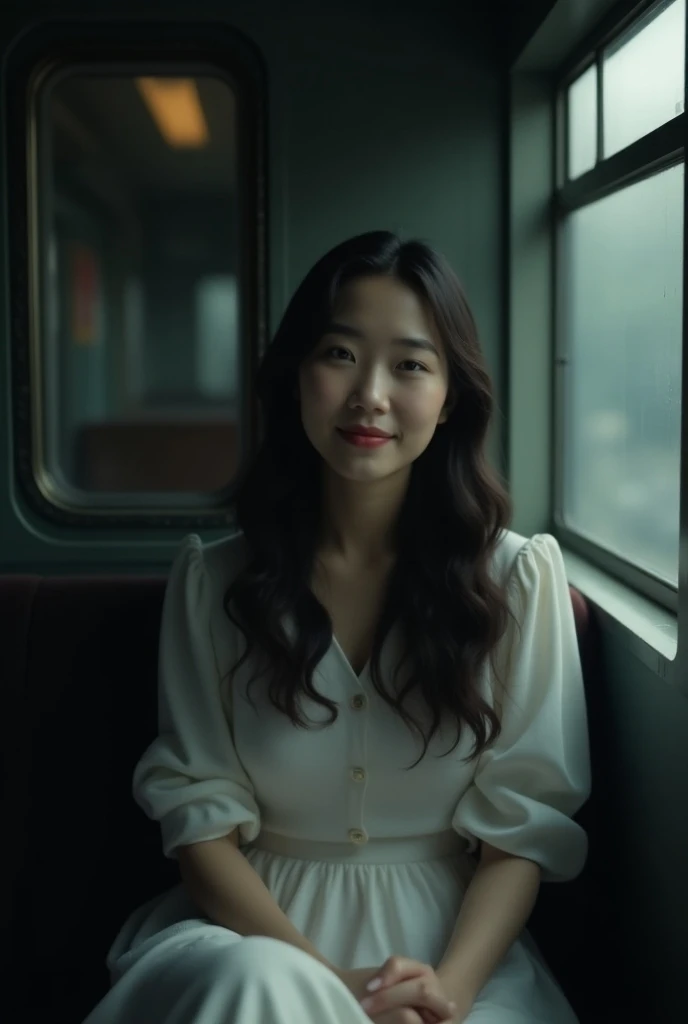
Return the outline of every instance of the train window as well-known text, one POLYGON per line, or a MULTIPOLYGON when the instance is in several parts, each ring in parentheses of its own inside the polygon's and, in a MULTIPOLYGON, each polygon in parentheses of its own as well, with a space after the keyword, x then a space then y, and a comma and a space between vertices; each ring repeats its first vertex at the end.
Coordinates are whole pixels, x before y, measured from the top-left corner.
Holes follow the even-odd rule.
POLYGON ((678 568, 682 303, 682 248, 683 166, 674 166, 574 212, 565 222, 561 242, 561 267, 572 301, 567 304, 566 333, 572 355, 567 381, 565 436, 567 470, 563 497, 567 520, 573 528, 626 555, 676 585, 678 568))
POLYGON ((651 11, 646 19, 641 19, 604 51, 603 58, 604 87, 603 92, 604 115, 603 156, 612 155, 681 113, 684 105, 685 23, 686 7, 685 0, 673 0, 651 11))
POLYGON ((591 169, 595 165, 597 154, 597 68, 593 63, 568 89, 568 176, 574 178, 591 169))
MULTIPOLYGON (((566 181, 557 191, 557 454, 556 519, 565 539, 579 552, 671 608, 675 607, 678 582, 683 288, 684 193, 683 115, 680 111, 672 130, 661 129, 661 118, 673 117, 665 99, 675 87, 676 71, 666 66, 677 50, 674 44, 665 52, 656 49, 658 34, 668 29, 680 40, 680 82, 683 91, 685 1, 658 5, 618 41, 593 55, 598 68, 605 53, 625 54, 609 73, 607 63, 597 84, 601 101, 586 105, 593 126, 601 110, 605 154, 584 179, 566 181), (642 134, 643 144, 607 159, 610 155, 642 134), (641 82, 649 96, 643 106, 638 100, 641 82)), ((557 106, 570 121, 563 130, 572 138, 571 115, 583 117, 583 101, 572 103, 557 106)))
POLYGON ((37 98, 36 191, 41 318, 35 355, 39 382, 41 488, 57 504, 74 508, 208 506, 230 485, 240 463, 243 424, 240 330, 242 311, 241 211, 238 195, 239 166, 236 95, 229 81, 209 71, 73 67, 49 77, 37 98))

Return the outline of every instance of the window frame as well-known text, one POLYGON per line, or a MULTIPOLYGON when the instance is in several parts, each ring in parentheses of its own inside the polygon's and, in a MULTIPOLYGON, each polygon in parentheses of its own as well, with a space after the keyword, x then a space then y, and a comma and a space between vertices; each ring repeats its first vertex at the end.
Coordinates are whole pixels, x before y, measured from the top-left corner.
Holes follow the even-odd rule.
POLYGON ((262 57, 251 41, 224 23, 161 19, 86 21, 46 20, 21 37, 8 54, 6 75, 8 159, 7 174, 10 245, 11 370, 14 472, 18 497, 39 520, 63 527, 117 529, 124 527, 170 528, 176 530, 225 528, 233 523, 232 501, 246 459, 255 448, 259 433, 259 416, 251 385, 268 339, 267 286, 266 75, 262 57), (40 329, 44 283, 44 227, 38 217, 36 196, 45 183, 46 169, 35 164, 37 138, 42 128, 39 115, 41 88, 55 73, 74 66, 90 67, 107 65, 128 70, 196 68, 229 82, 237 98, 237 174, 241 245, 240 249, 242 317, 240 385, 243 405, 241 467, 221 494, 204 496, 203 505, 195 495, 156 495, 150 506, 126 504, 126 495, 107 504, 75 505, 66 503, 55 489, 46 485, 42 454, 42 422, 46 414, 41 387, 43 340, 40 329))
MULTIPOLYGON (((612 552, 572 529, 564 520, 563 496, 565 444, 565 372, 568 361, 563 320, 563 293, 565 285, 561 274, 560 225, 570 213, 669 167, 685 162, 686 109, 675 117, 611 156, 603 158, 603 51, 633 25, 669 6, 668 0, 644 0, 640 3, 620 4, 566 61, 555 76, 552 114, 555 144, 553 148, 551 221, 552 257, 552 338, 553 396, 552 499, 553 518, 558 538, 570 550, 650 599, 675 613, 678 609, 678 586, 672 586, 655 574, 612 552), (568 89, 571 83, 594 63, 597 67, 597 159, 593 168, 572 180, 568 179, 568 89)), ((688 302, 688 288, 683 287, 682 378, 686 378, 686 310, 688 302)), ((686 217, 688 186, 684 175, 684 254, 688 232, 686 217)), ((681 450, 681 495, 685 494, 685 457, 681 450)), ((681 416, 685 418, 685 391, 681 385, 681 416)))

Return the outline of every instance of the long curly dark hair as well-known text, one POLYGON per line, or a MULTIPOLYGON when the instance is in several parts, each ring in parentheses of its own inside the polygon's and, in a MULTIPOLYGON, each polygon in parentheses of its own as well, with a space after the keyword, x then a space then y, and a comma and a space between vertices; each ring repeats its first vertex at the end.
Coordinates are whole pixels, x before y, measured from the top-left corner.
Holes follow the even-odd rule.
POLYGON ((321 458, 306 437, 295 396, 300 365, 323 335, 340 288, 354 278, 390 274, 413 290, 431 312, 448 356, 451 413, 411 468, 410 481, 396 527, 397 561, 391 573, 370 660, 371 679, 378 693, 423 740, 422 760, 444 716, 453 716, 457 727, 456 748, 466 725, 475 737, 468 761, 477 757, 500 734, 500 718, 479 692, 479 674, 505 631, 509 612, 504 590, 491 576, 489 566, 501 532, 510 523, 511 505, 505 489, 485 459, 485 443, 493 406, 491 383, 478 342, 476 326, 459 281, 446 260, 421 240, 403 241, 388 231, 373 231, 337 245, 314 265, 294 294, 258 371, 257 390, 264 417, 264 434, 258 451, 239 484, 236 502, 237 521, 248 545, 249 561, 224 594, 224 611, 245 636, 246 646, 233 671, 253 652, 264 657, 251 683, 268 668, 270 701, 299 727, 310 727, 301 712, 301 694, 330 709, 329 726, 338 716, 338 704, 318 693, 313 683, 314 671, 332 643, 332 621, 310 588, 321 509, 321 458), (390 688, 381 678, 380 655, 386 636, 398 624, 403 648, 390 688), (432 717, 427 734, 405 705, 410 694, 420 694, 432 717), (396 685, 403 668, 404 685, 396 685))

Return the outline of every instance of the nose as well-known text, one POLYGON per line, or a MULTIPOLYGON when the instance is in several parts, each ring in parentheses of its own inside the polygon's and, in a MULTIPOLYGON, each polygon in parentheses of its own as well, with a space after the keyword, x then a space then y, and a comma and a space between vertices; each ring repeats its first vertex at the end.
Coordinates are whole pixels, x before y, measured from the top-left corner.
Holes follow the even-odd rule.
POLYGON ((347 404, 350 409, 358 409, 366 413, 384 413, 388 411, 390 406, 388 385, 386 379, 386 375, 383 370, 372 369, 358 377, 349 396, 347 404))

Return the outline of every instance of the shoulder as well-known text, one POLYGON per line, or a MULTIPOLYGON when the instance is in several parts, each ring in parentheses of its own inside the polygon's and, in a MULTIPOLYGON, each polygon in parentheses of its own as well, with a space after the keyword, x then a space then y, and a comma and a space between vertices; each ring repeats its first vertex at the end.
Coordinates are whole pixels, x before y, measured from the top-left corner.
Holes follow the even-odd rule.
POLYGON ((491 570, 493 578, 501 585, 505 584, 511 574, 519 554, 530 539, 511 530, 503 530, 494 549, 491 570))
MULTIPOLYGON (((495 564, 499 569, 501 583, 510 613, 510 621, 502 642, 504 652, 511 652, 515 642, 523 652, 538 651, 543 655, 552 639, 561 645, 564 634, 575 641, 576 633, 570 591, 563 555, 556 537, 546 533, 536 534, 529 538, 508 531, 508 536, 503 537, 497 550, 495 564)), ((512 666, 508 660, 503 663, 507 678, 510 674, 512 666)), ((504 656, 510 660, 512 654, 508 653, 504 656)))
POLYGON ((182 542, 178 551, 171 572, 170 583, 179 583, 188 590, 200 587, 205 591, 214 594, 219 593, 223 595, 236 576, 248 561, 248 548, 242 533, 238 533, 210 542, 204 542, 197 534, 189 534, 182 542))
POLYGON ((493 579, 505 586, 517 577, 537 575, 543 572, 565 577, 563 558, 558 542, 551 534, 543 533, 536 534, 529 538, 510 530, 504 530, 500 536, 493 555, 492 567, 493 579))

